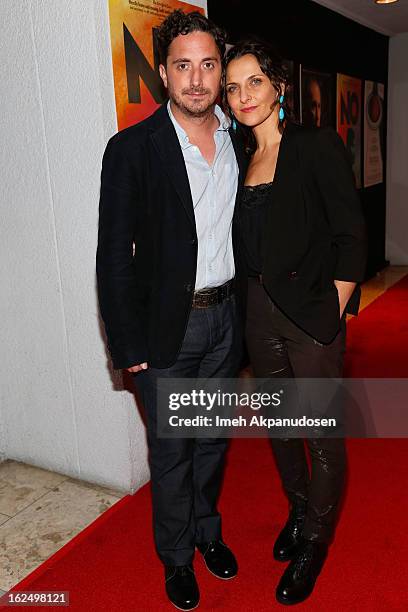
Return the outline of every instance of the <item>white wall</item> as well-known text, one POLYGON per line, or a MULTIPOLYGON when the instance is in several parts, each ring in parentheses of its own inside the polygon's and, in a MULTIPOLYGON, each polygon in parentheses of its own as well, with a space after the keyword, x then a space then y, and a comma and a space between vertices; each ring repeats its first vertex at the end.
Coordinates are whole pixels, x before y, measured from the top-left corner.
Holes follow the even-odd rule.
MULTIPOLYGON (((195 7, 196 6, 204 8, 207 15, 208 15, 207 6, 207 0, 192 0, 191 3, 192 5, 193 3, 195 7)), ((188 0, 185 0, 188 4, 189 3, 188 0)), ((211 18, 211 16, 208 17, 211 18)))
POLYGON ((387 207, 386 230, 386 257, 393 265, 408 265, 408 117, 407 113, 408 103, 408 32, 394 36, 390 40, 389 60, 388 127, 387 154, 387 207))
POLYGON ((122 389, 121 375, 110 371, 99 322, 95 284, 95 256, 97 241, 98 202, 101 159, 107 139, 117 130, 115 112, 110 49, 107 0, 2 0, 0 6, 2 33, 0 38, 1 136, 0 167, 1 195, 0 266, 3 298, 1 302, 0 361, 0 455, 33 464, 86 480, 133 491, 148 479, 144 426, 141 422, 132 394, 122 389))

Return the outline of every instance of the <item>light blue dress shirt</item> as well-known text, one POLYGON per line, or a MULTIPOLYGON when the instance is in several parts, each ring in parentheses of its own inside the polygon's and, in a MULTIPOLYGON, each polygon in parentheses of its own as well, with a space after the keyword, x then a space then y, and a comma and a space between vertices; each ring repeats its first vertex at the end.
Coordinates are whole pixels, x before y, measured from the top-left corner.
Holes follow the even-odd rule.
POLYGON ((194 209, 198 246, 197 268, 195 290, 214 287, 221 285, 234 277, 235 271, 232 244, 232 220, 238 183, 238 167, 232 143, 228 131, 229 121, 218 105, 215 106, 215 114, 219 121, 219 126, 214 134, 216 149, 214 160, 211 167, 202 155, 198 147, 190 143, 187 133, 177 122, 171 110, 170 101, 167 106, 170 118, 174 125, 181 148, 187 170, 194 209))

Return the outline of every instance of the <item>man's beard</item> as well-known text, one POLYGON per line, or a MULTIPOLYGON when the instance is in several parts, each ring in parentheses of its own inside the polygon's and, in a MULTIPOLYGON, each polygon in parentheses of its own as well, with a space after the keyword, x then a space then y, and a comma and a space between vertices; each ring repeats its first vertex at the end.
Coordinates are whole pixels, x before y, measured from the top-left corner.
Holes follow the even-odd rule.
POLYGON ((175 106, 177 106, 182 113, 190 117, 199 118, 213 113, 214 104, 215 104, 216 97, 212 96, 210 90, 202 89, 188 89, 182 90, 181 95, 178 95, 169 88, 168 92, 171 100, 175 106), (186 103, 184 95, 190 93, 210 94, 204 99, 196 100, 192 99, 191 102, 186 103))

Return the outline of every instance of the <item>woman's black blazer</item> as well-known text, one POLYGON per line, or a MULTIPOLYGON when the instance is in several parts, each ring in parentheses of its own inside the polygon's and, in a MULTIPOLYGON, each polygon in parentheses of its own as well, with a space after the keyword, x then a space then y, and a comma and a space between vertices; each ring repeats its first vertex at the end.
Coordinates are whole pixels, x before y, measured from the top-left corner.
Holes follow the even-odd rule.
MULTIPOLYGON (((275 185, 265 228, 267 243, 262 272, 264 285, 271 298, 286 315, 311 336, 323 343, 330 343, 338 332, 340 320, 338 294, 333 280, 358 282, 364 279, 366 263, 366 229, 359 196, 355 188, 353 175, 343 142, 333 128, 308 128, 289 122, 284 130, 279 151, 274 180, 275 185)), ((359 302, 359 286, 346 306, 346 312, 357 314, 359 302)))

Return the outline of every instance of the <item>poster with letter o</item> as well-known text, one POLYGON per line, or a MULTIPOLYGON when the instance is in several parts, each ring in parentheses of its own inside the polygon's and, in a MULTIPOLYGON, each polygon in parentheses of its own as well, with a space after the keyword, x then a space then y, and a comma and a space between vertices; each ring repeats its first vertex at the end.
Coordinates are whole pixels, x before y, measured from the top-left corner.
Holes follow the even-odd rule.
POLYGON ((384 121, 384 84, 366 80, 365 85, 364 114, 364 186, 369 187, 383 182, 384 121))
POLYGON ((155 31, 165 18, 175 9, 181 9, 185 12, 198 11, 203 14, 207 13, 201 1, 199 5, 176 0, 109 0, 110 35, 111 39, 113 71, 118 129, 121 130, 142 120, 151 115, 166 98, 165 91, 158 71, 159 61, 157 46, 155 40, 155 31))

